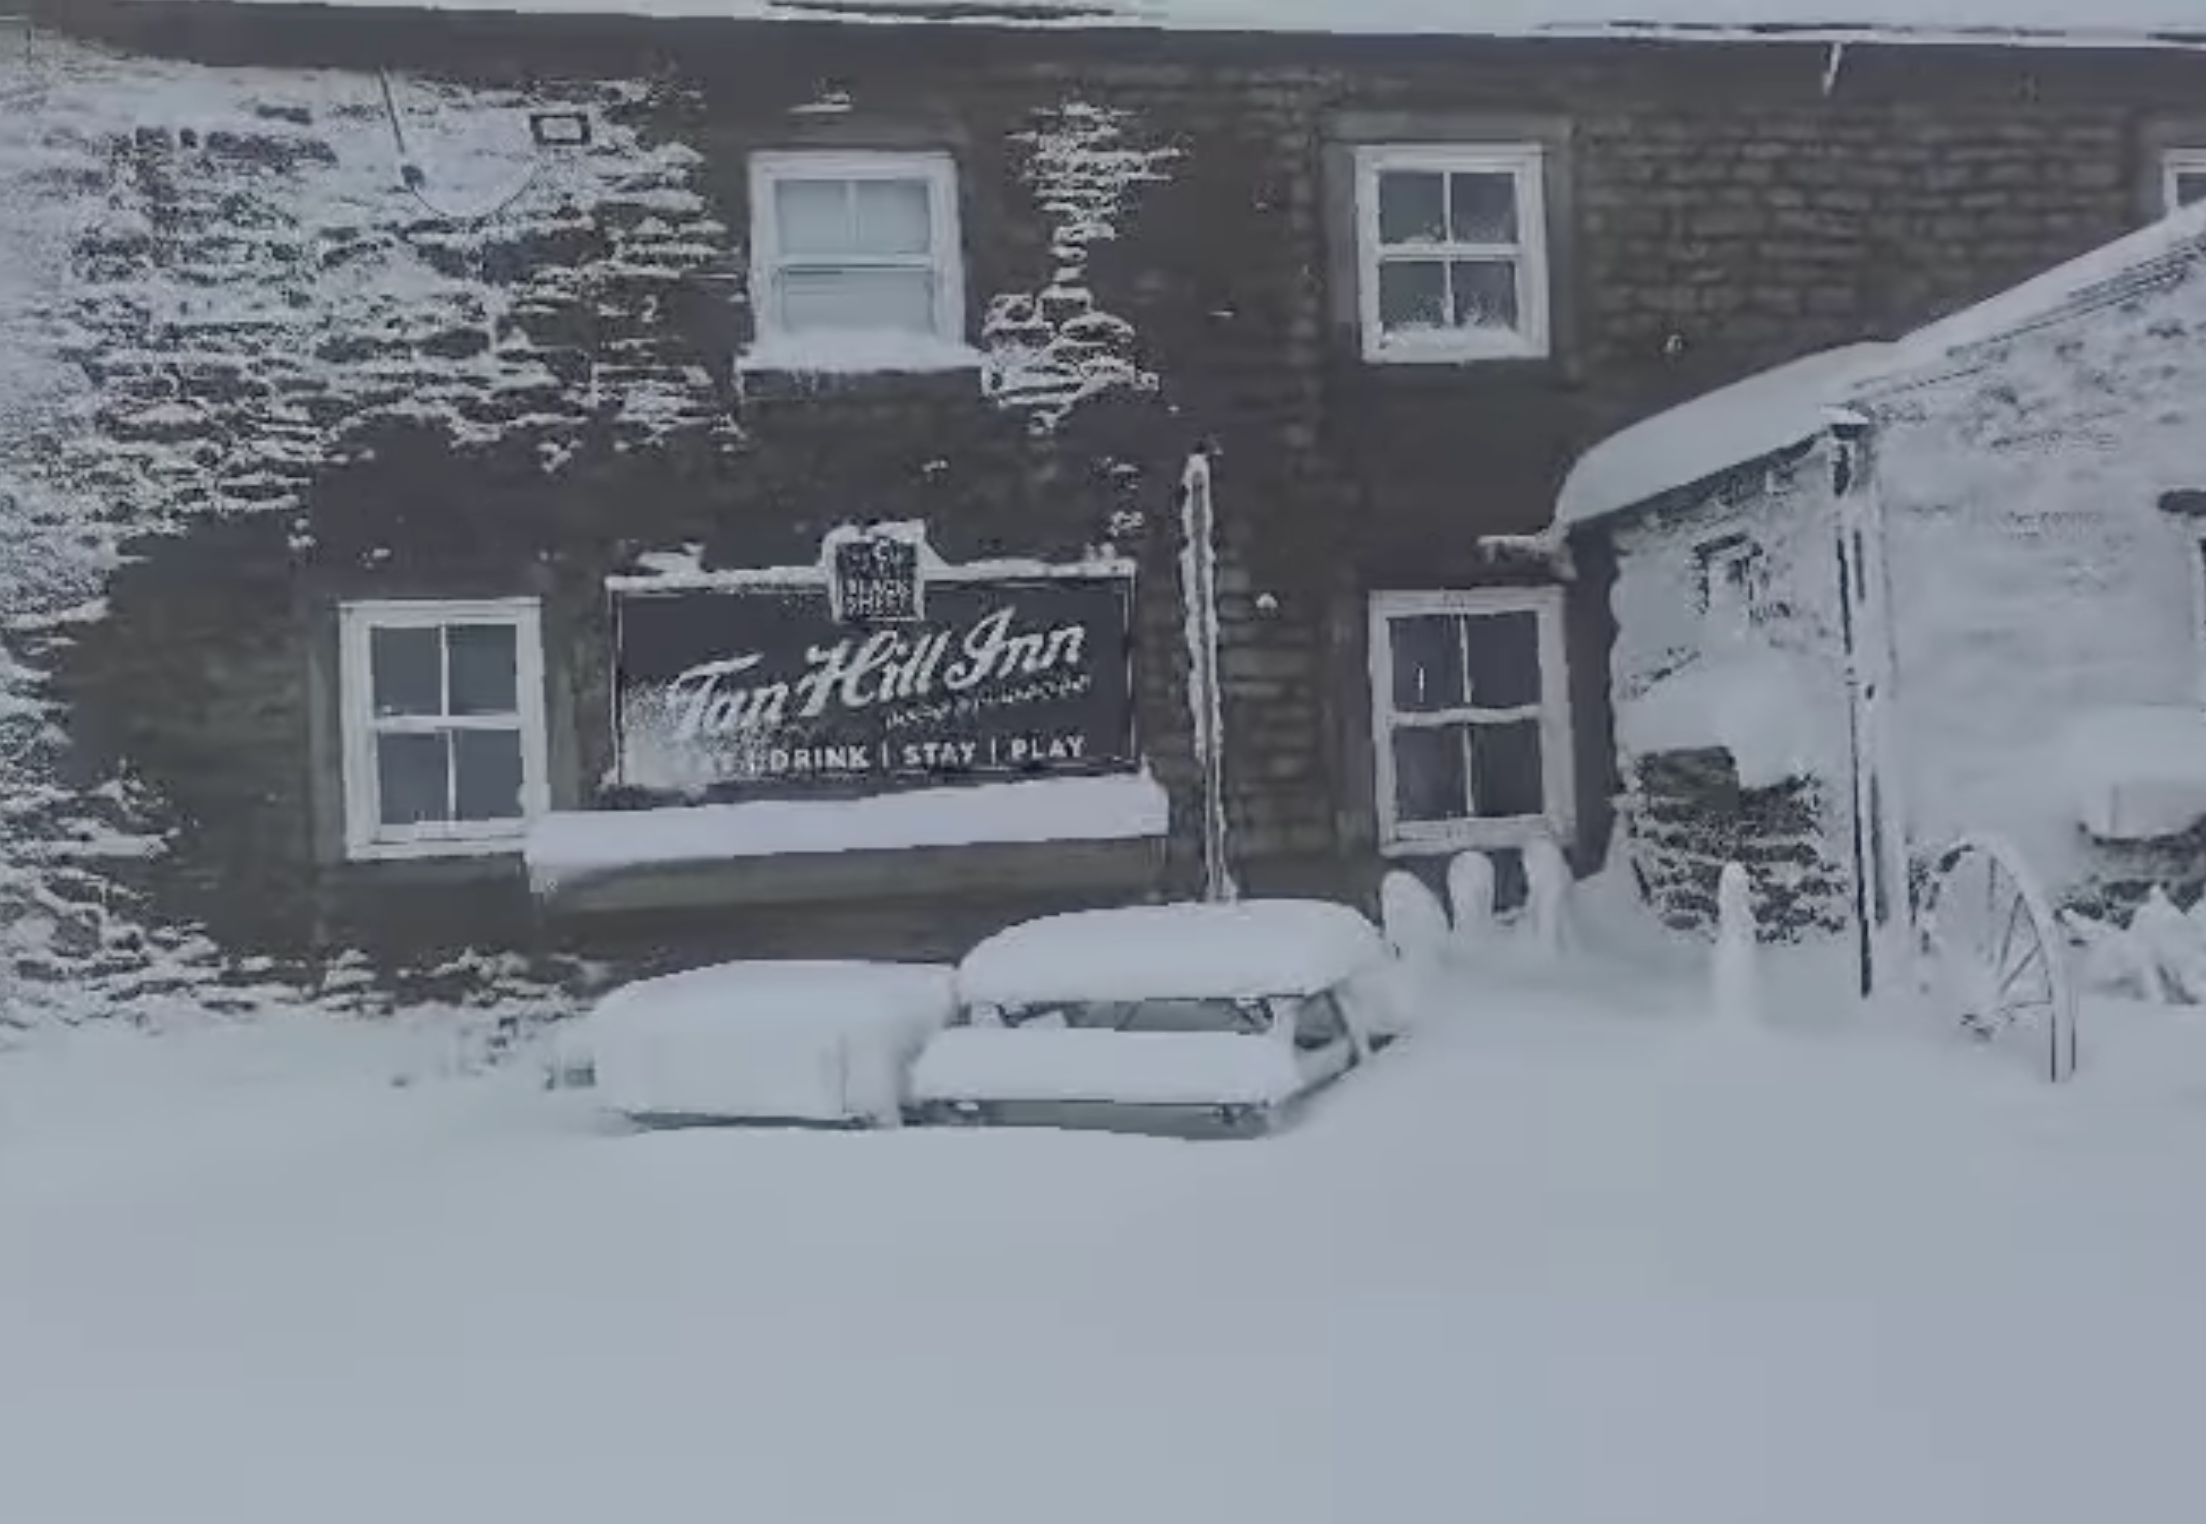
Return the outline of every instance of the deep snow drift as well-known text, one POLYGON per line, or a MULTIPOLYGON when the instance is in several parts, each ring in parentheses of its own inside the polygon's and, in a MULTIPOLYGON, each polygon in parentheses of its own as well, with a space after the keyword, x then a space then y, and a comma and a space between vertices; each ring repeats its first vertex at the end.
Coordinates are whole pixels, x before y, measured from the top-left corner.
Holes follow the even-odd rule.
POLYGON ((2080 1080, 2050 1088, 1999 1055, 1906 1036, 1718 1028, 1687 983, 1637 978, 1631 1000, 1485 984, 1327 1097, 1300 1131, 1246 1146, 1039 1133, 615 1133, 520 1073, 392 1087, 386 1076, 443 1067, 423 1035, 311 1024, 146 1041, 108 1032, 0 1060, 0 1414, 7 1518, 39 1524, 379 1524, 402 1518, 597 1524, 610 1517, 713 1517, 795 1524, 1102 1524, 1144 1519, 1329 1524, 1360 1518, 1931 1524, 2187 1521, 2200 1493, 2196 1415, 2206 1411, 2206 1032, 2177 1012, 2102 1008, 2080 1080))

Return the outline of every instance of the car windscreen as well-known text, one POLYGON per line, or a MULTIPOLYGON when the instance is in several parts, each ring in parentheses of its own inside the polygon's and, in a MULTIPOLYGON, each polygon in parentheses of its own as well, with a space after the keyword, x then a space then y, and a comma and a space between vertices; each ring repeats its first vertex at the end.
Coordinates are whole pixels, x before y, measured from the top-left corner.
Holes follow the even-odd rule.
POLYGON ((1056 1003, 1004 1010, 1001 1019, 1007 1028, 1037 1030, 1072 1029, 1162 1033, 1219 1033, 1254 1035, 1269 1031, 1272 1018, 1266 1002, 1219 999, 1154 999, 1134 1001, 1056 1003))

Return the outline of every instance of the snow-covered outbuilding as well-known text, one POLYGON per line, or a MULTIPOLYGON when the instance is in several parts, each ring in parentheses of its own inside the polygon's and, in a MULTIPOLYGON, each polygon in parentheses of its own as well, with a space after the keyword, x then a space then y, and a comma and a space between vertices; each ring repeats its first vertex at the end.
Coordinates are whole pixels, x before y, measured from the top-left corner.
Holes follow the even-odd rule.
POLYGON ((1964 832, 2002 837, 2059 900, 2123 897, 2147 882, 2206 874, 2206 262, 2206 206, 2195 206, 1901 339, 1814 354, 1648 419, 1601 443, 1579 462, 1558 501, 1559 529, 1613 552, 1611 684, 1623 802, 1622 847, 1647 899, 1674 923, 1705 922, 1723 861, 1747 862, 1766 891, 1765 924, 1786 936, 1903 925, 1910 870, 1964 832))

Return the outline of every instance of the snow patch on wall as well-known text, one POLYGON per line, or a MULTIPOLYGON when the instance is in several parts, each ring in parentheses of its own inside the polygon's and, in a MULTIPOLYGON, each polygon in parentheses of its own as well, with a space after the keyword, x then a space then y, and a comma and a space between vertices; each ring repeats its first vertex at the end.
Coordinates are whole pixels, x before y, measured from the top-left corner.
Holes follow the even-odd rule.
POLYGON ((2097 728, 2108 756, 2133 736, 2123 717, 2141 707, 2197 708, 2206 685, 2199 620, 2206 598, 2197 546, 2206 524, 2161 509, 2166 491, 2206 486, 2206 351, 2206 280, 2193 273, 2170 288, 2016 339, 1985 356, 1973 371, 1881 407, 1878 475, 1885 496, 1897 660, 1897 710, 1917 845, 1930 847, 1963 832, 1992 832, 2011 840, 2056 897, 2123 870, 2121 853, 2092 845, 2080 816, 2074 746, 2097 728))
POLYGON ((721 417, 707 374, 660 354, 651 339, 691 275, 738 264, 689 177, 698 157, 683 145, 645 141, 625 120, 646 96, 633 84, 578 87, 555 98, 395 79, 388 111, 374 75, 207 68, 108 54, 45 35, 0 56, 0 499, 0 1022, 95 1009, 123 1014, 234 975, 204 936, 138 924, 129 890, 99 868, 156 854, 159 803, 127 778, 88 790, 68 778, 67 740, 49 714, 44 672, 75 626, 102 616, 105 580, 136 539, 183 530, 202 515, 297 510, 302 486, 379 422, 425 422, 460 444, 520 437, 554 465, 587 436, 627 449, 721 417), (535 146, 525 113, 544 105, 591 111, 595 145, 548 156, 535 146), (407 159, 426 175, 410 188, 400 177, 407 159))
POLYGON ((1003 406, 1026 411, 1036 432, 1049 432, 1088 398, 1114 391, 1153 391, 1158 377, 1141 366, 1139 338, 1130 322, 1100 306, 1089 281, 1093 246, 1116 239, 1140 185, 1164 181, 1176 148, 1132 145, 1127 132, 1130 114, 1075 99, 1045 113, 1036 129, 1013 138, 1029 152, 1026 175, 1051 226, 1052 275, 1038 290, 996 294, 983 317, 984 388, 1003 406))

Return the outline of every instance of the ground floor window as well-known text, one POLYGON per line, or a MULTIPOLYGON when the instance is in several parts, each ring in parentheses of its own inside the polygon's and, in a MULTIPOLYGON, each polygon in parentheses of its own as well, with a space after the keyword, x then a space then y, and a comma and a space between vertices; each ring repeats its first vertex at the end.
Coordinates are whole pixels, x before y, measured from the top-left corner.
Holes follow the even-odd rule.
POLYGON ((1378 814, 1381 848, 1397 853, 1515 845, 1547 832, 1566 839, 1572 816, 1569 715, 1559 588, 1380 593, 1370 603, 1370 646, 1378 814))
POLYGON ((547 807, 541 632, 537 603, 526 599, 470 602, 390 601, 345 604, 340 620, 344 811, 348 852, 355 857, 414 856, 506 850, 516 847, 529 819, 547 807))

